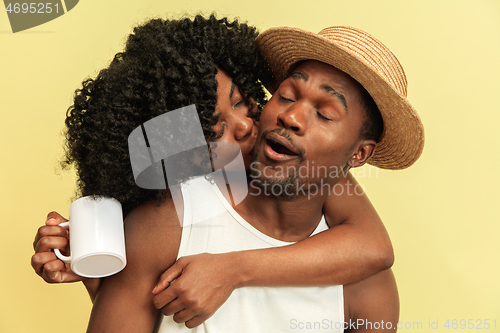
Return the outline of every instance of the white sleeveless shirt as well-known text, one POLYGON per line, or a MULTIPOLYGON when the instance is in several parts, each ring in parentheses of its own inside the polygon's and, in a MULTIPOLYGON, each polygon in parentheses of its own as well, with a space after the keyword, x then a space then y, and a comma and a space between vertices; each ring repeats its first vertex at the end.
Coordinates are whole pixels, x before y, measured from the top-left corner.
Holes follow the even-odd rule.
MULTIPOLYGON (((344 310, 342 286, 330 286, 326 287, 244 287, 236 289, 212 317, 194 329, 187 329, 184 324, 176 324, 171 316, 163 318, 158 332, 234 333, 245 332, 251 333, 308 332, 343 332, 344 310)), ((181 190, 184 203, 184 213, 182 234, 178 257, 202 253, 221 253, 244 250, 277 247, 292 244, 275 239, 260 232, 242 218, 228 202, 213 181, 204 177, 198 177, 181 184, 181 190), (209 215, 208 219, 202 218, 209 215)), ((313 235, 328 228, 323 217, 313 235)))

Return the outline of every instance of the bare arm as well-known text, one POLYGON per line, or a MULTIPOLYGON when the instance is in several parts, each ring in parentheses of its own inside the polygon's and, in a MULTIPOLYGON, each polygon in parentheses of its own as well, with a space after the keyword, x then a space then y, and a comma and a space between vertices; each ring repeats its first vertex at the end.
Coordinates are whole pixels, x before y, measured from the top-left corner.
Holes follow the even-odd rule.
POLYGON ((125 234, 127 253, 127 265, 125 269, 116 275, 103 279, 92 310, 88 328, 88 332, 152 332, 159 313, 153 305, 153 297, 152 290, 162 272, 175 262, 180 241, 180 225, 178 221, 171 200, 158 207, 151 203, 140 206, 135 209, 127 216, 125 226, 125 234))
POLYGON ((324 213, 330 229, 292 245, 286 247, 258 250, 241 255, 243 266, 241 285, 264 286, 275 286, 279 285, 302 286, 348 284, 362 280, 376 273, 391 267, 393 262, 393 249, 387 232, 380 218, 365 194, 359 195, 354 194, 354 188, 358 183, 350 174, 338 184, 344 188, 341 195, 331 193, 324 206, 324 213))
POLYGON ((343 332, 393 332, 397 331, 397 325, 399 317, 399 298, 396 284, 392 270, 385 270, 374 275, 362 281, 344 286, 344 296, 345 326, 346 330, 343 332))
POLYGON ((338 284, 346 284, 362 280, 376 273, 391 267, 394 260, 394 255, 392 246, 389 236, 383 223, 367 196, 352 175, 350 173, 338 184, 342 186, 343 191, 334 191, 328 198, 323 209, 328 223, 332 228, 324 233, 328 234, 333 245, 324 244, 331 248, 335 247, 339 252, 331 260, 331 265, 338 259, 338 274, 340 279, 345 278, 338 284), (346 269, 351 272, 344 272, 346 269))
MULTIPOLYGON (((340 195, 331 194, 324 207, 324 213, 331 228, 323 232, 292 245, 278 248, 250 251, 241 254, 238 259, 241 263, 242 268, 239 285, 264 286, 290 285, 289 286, 305 285, 303 286, 346 284, 362 280, 376 273, 391 267, 393 262, 393 249, 387 232, 381 220, 366 195, 347 195, 347 189, 340 195)), ((346 189, 349 185, 351 190, 357 183, 351 175, 340 183, 346 189)))
MULTIPOLYGON (((225 301, 234 289, 243 286, 309 286, 346 284, 359 281, 392 266, 393 258, 392 245, 382 222, 366 195, 349 195, 346 189, 341 195, 330 194, 324 209, 330 229, 292 245, 281 247, 211 255, 203 254, 181 258, 163 275, 155 290, 155 305, 167 315, 184 310, 182 319, 186 321, 193 317, 189 322, 190 327, 198 325, 211 316, 225 301), (179 300, 179 294, 183 294, 183 302, 170 303, 175 299, 179 300), (190 309, 190 304, 196 304, 197 311, 190 309), (164 290, 177 277, 176 283, 164 290), (188 305, 183 307, 180 303, 188 305)), ((357 183, 349 173, 347 178, 338 183, 346 188, 350 185, 352 193, 357 183)))

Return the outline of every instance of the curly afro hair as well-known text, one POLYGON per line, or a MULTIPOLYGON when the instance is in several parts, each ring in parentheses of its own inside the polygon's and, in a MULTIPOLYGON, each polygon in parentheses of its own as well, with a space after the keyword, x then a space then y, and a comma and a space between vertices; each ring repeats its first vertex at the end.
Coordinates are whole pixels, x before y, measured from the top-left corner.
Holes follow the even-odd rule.
POLYGON ((93 195, 113 197, 120 201, 125 215, 135 207, 149 200, 161 201, 168 196, 168 191, 142 189, 135 184, 128 151, 128 136, 137 126, 163 113, 192 104, 196 106, 205 136, 209 140, 216 136, 212 128, 217 122, 216 106, 217 100, 217 67, 225 71, 245 95, 254 99, 260 111, 265 102, 265 94, 259 79, 268 73, 265 65, 253 43, 258 34, 254 27, 225 18, 219 19, 212 15, 208 18, 197 16, 193 19, 168 20, 154 19, 136 28, 128 38, 124 51, 115 55, 108 68, 101 70, 95 79, 86 79, 75 93, 74 104, 67 110, 65 140, 65 156, 62 162, 63 169, 75 165, 77 176, 77 196, 93 195))

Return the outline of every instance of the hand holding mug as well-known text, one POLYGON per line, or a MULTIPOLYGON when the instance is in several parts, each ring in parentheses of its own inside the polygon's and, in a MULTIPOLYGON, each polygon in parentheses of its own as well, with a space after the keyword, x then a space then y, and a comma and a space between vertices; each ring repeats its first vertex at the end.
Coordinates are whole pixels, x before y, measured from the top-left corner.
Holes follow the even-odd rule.
POLYGON ((68 231, 58 225, 68 220, 56 212, 49 212, 45 225, 39 228, 34 240, 33 245, 35 252, 31 259, 31 264, 36 273, 48 283, 78 282, 85 279, 71 271, 70 265, 65 263, 58 259, 53 251, 56 248, 68 250, 68 231))
POLYGON ((122 211, 121 204, 113 198, 86 196, 75 201, 70 205, 69 221, 60 224, 60 226, 69 229, 70 249, 70 256, 65 256, 56 247, 53 252, 62 261, 71 265, 71 270, 82 277, 95 278, 110 276, 122 270, 126 264, 125 246, 122 211))

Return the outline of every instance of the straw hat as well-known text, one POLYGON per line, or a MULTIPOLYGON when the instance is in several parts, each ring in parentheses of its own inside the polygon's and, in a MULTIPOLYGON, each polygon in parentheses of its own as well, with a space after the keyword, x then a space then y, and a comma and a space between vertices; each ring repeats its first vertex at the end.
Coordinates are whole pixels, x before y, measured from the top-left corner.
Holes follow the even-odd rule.
POLYGON ((397 59, 388 48, 375 38, 363 31, 350 27, 337 26, 324 29, 317 34, 295 28, 286 27, 272 28, 265 31, 257 37, 256 44, 269 64, 274 76, 274 82, 263 82, 271 93, 275 92, 279 85, 288 75, 294 64, 303 60, 317 60, 331 65, 348 74, 362 85, 370 94, 376 103, 382 115, 384 126, 384 131, 373 156, 368 163, 384 169, 403 169, 412 165, 420 156, 423 150, 424 142, 424 132, 422 123, 417 113, 407 99, 407 83, 405 74, 402 67, 397 59))

